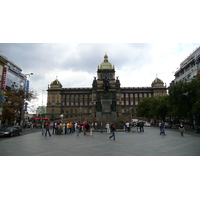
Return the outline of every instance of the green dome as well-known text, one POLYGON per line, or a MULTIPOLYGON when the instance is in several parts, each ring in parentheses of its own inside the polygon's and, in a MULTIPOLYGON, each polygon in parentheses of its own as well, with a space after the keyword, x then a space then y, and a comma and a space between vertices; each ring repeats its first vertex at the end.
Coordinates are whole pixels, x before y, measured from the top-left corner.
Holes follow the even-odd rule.
POLYGON ((56 80, 55 80, 50 84, 53 85, 61 85, 62 87, 62 85, 58 80, 57 78, 56 80))
POLYGON ((114 66, 109 62, 108 61, 108 57, 105 53, 104 59, 104 63, 103 61, 99 66, 98 69, 103 70, 107 70, 114 69, 114 66))
POLYGON ((156 78, 152 83, 164 83, 162 80, 157 77, 156 78))

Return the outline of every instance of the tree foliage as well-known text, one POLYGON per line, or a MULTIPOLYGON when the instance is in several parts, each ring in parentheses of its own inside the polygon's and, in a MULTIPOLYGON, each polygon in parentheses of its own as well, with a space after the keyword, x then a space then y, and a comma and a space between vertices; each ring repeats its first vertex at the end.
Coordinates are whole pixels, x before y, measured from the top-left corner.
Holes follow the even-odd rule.
POLYGON ((165 117, 168 113, 168 97, 166 96, 159 96, 157 97, 145 98, 139 103, 138 108, 137 116, 139 116, 149 118, 159 118, 164 119, 165 117))
POLYGON ((157 97, 145 98, 139 103, 138 107, 138 111, 137 115, 140 116, 148 118, 159 118, 163 119, 168 116, 172 117, 186 118, 191 120, 195 117, 197 122, 200 118, 200 111, 199 113, 200 107, 200 77, 196 76, 189 82, 179 82, 170 86, 168 89, 169 93, 167 96, 157 97))
POLYGON ((10 123, 15 121, 19 123, 20 123, 20 121, 23 116, 25 102, 28 103, 32 100, 37 98, 37 93, 34 91, 30 90, 27 92, 24 91, 24 89, 17 89, 13 88, 10 90, 5 92, 5 99, 3 103, 2 122, 8 121, 8 123, 10 123))

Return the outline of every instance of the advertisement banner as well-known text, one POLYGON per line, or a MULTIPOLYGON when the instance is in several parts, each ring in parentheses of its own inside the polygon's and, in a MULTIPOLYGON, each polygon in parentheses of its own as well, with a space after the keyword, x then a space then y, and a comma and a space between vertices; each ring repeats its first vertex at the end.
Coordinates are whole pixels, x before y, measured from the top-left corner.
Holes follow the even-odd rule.
POLYGON ((29 90, 29 83, 30 83, 28 79, 26 82, 26 92, 30 91, 29 90))
POLYGON ((6 87, 6 85, 7 71, 7 68, 3 68, 2 81, 2 87, 1 87, 4 91, 6 87))
POLYGON ((19 76, 21 77, 15 75, 15 74, 9 71, 7 71, 7 77, 6 86, 11 87, 9 88, 13 88, 20 89, 18 88, 24 89, 25 87, 25 81, 26 81, 23 77, 19 76))

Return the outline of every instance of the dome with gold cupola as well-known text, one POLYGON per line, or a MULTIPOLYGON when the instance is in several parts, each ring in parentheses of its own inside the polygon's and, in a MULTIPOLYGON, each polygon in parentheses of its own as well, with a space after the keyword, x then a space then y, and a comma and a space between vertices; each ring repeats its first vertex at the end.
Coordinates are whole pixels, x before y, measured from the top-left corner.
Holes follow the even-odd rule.
POLYGON ((114 65, 113 65, 108 61, 108 57, 106 53, 104 57, 104 62, 101 63, 98 67, 99 70, 113 70, 114 69, 114 65))

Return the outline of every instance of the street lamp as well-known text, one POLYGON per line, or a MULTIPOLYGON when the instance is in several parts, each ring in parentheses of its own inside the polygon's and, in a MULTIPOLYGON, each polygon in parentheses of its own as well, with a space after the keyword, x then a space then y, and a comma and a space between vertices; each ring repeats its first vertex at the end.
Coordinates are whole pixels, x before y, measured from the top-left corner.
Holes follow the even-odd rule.
POLYGON ((31 77, 29 76, 34 74, 33 73, 28 73, 30 74, 25 74, 26 78, 28 76, 31 77))
POLYGON ((42 90, 42 108, 43 106, 43 92, 47 90, 42 90))
MULTIPOLYGON (((29 90, 29 79, 28 81, 27 76, 31 77, 30 76, 34 74, 32 73, 27 73, 29 74, 24 74, 25 76, 25 85, 24 90, 25 98, 26 98, 27 95, 29 90)), ((23 124, 24 116, 25 109, 22 109, 20 112, 20 125, 22 125, 23 124)), ((24 100, 24 105, 25 103, 25 99, 24 100)), ((26 108, 27 110, 27 105, 26 108)))
POLYGON ((130 121, 133 121, 131 120, 132 118, 132 108, 130 106, 130 121))

